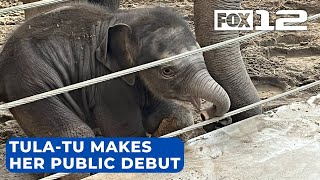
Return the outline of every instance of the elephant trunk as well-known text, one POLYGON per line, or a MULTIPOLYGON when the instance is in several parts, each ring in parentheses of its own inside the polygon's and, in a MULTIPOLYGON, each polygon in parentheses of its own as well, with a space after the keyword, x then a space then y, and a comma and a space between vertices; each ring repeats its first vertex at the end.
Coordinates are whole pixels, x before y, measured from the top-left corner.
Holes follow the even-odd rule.
POLYGON ((212 78, 206 68, 201 70, 196 72, 191 79, 188 90, 190 95, 191 93, 194 97, 201 98, 213 103, 210 114, 214 116, 221 116, 225 114, 229 110, 230 106, 230 100, 228 95, 224 89, 212 78))
MULTIPOLYGON (((210 74, 227 92, 231 100, 231 106, 230 111, 256 102, 260 100, 257 92, 247 72, 241 56, 240 47, 239 43, 220 48, 204 53, 204 56, 207 67, 210 74)), ((242 0, 194 0, 194 11, 195 15, 194 19, 195 23, 195 31, 197 40, 201 47, 224 41, 238 37, 238 31, 218 31, 214 30, 214 10, 231 10, 240 9, 240 4, 242 0)), ((246 112, 245 112, 233 117, 233 121, 238 121, 245 118, 261 113, 261 108, 259 107, 246 112)))

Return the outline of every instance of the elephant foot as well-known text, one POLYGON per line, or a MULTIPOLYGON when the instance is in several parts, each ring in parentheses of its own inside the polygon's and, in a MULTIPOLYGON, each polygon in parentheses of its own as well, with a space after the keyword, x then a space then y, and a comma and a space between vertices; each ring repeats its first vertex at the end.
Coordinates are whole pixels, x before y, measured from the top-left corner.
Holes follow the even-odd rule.
MULTIPOLYGON (((212 123, 205 126, 203 128, 206 132, 210 132, 215 130, 226 126, 232 124, 232 118, 230 117, 223 119, 217 122, 212 123)), ((205 121, 210 119, 211 118, 216 117, 214 113, 214 108, 210 108, 204 111, 202 111, 200 115, 202 120, 205 121)))
MULTIPOLYGON (((163 119, 157 130, 153 133, 152 134, 153 137, 159 137, 181 129, 185 128, 194 124, 193 116, 192 116, 191 112, 187 112, 189 113, 176 113, 176 115, 180 115, 178 117, 174 117, 168 118, 163 119)), ((188 140, 206 133, 206 132, 203 128, 199 128, 182 134, 178 136, 183 142, 189 141, 188 140)))
POLYGON ((193 119, 189 117, 190 118, 183 118, 179 119, 175 118, 167 118, 163 119, 157 130, 153 133, 152 132, 152 136, 154 136, 158 137, 181 129, 192 125, 194 124, 193 119))

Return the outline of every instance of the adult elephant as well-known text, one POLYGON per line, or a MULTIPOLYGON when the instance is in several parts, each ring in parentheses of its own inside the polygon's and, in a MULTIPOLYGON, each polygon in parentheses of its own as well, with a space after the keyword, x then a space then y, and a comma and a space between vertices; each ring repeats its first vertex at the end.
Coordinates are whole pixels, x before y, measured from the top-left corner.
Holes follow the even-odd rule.
MULTIPOLYGON (((240 47, 239 43, 230 45, 204 53, 205 61, 210 74, 227 92, 231 100, 231 106, 230 111, 256 102, 260 100, 257 92, 247 72, 241 56, 240 47)), ((194 14, 195 32, 197 40, 201 47, 224 41, 238 37, 238 31, 214 31, 214 10, 231 10, 240 9, 241 0, 194 0, 194 14)), ((234 123, 235 122, 261 113, 261 106, 232 117, 234 123)))

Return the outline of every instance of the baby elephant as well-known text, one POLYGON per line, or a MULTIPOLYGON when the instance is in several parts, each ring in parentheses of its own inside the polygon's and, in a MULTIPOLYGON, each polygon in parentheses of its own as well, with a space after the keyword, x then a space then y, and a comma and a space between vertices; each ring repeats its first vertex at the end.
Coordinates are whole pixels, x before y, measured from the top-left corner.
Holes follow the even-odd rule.
MULTIPOLYGON (((16 30, 7 41, 0 56, 0 100, 7 102, 59 88, 118 71, 199 48, 194 36, 185 21, 173 11, 166 8, 134 9, 136 10, 111 12, 96 6, 83 3, 66 5, 39 15, 27 21, 16 30)), ((94 136, 93 128, 99 127, 103 136, 121 137, 126 136, 145 136, 146 132, 151 133, 155 132, 163 119, 169 117, 175 117, 182 122, 192 121, 187 110, 172 101, 176 100, 189 101, 199 109, 201 97, 213 103, 214 114, 219 117, 228 111, 230 103, 227 93, 212 78, 207 71, 202 52, 170 63, 84 88, 53 97, 10 109, 17 121, 28 136, 46 137, 51 136, 76 137, 89 137, 94 136)))

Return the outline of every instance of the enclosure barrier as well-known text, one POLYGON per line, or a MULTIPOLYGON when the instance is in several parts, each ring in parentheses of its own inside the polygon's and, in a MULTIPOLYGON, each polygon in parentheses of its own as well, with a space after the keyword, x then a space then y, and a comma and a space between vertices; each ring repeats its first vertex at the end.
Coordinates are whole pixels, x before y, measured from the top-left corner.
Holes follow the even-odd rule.
MULTIPOLYGON (((186 57, 199 53, 223 47, 235 43, 239 43, 256 37, 260 35, 265 34, 273 31, 260 31, 246 35, 222 42, 204 47, 160 60, 131 68, 120 71, 96 78, 92 79, 53 90, 43 93, 24 98, 11 102, 0 105, 0 110, 8 109, 40 100, 81 88, 116 78, 158 66, 162 64, 166 63, 186 57)), ((266 103, 283 97, 296 92, 305 90, 315 86, 320 85, 320 80, 309 84, 289 91, 258 102, 238 109, 227 113, 224 116, 210 119, 168 134, 160 137, 173 137, 181 134, 195 129, 211 123, 216 122, 223 119, 240 113, 251 109, 266 103)), ((32 8, 37 7, 69 1, 70 0, 42 0, 42 1, 25 4, 12 7, 8 8, 0 9, 0 16, 9 12, 14 12, 18 11, 32 8)), ((60 178, 69 174, 70 173, 57 173, 47 177, 41 179, 44 180, 49 180, 56 179, 60 178)), ((307 22, 320 18, 320 14, 317 14, 309 17, 308 18, 307 22)), ((299 24, 301 23, 289 23, 285 25, 292 25, 299 24)))
POLYGON ((15 12, 28 9, 50 5, 56 4, 58 3, 67 2, 71 0, 42 0, 40 1, 34 2, 20 5, 14 6, 7 8, 0 9, 0 15, 4 15, 13 12, 15 12))

